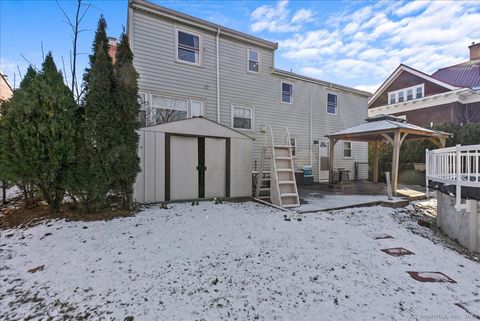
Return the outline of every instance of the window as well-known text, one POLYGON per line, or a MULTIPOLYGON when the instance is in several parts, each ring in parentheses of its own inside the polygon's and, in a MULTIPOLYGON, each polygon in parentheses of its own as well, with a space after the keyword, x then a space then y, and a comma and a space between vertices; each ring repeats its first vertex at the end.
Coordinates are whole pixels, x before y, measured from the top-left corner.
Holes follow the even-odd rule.
POLYGON ((389 93, 389 104, 394 104, 396 101, 396 94, 394 93, 389 93))
POLYGON ((417 87, 416 90, 416 96, 417 100, 418 98, 422 98, 423 96, 423 87, 417 87))
POLYGON ((200 35, 198 35, 181 30, 177 30, 177 59, 185 62, 200 65, 200 39, 201 41, 200 35))
POLYGON ((343 145, 343 158, 352 158, 352 143, 350 142, 344 142, 343 145))
POLYGON ((199 100, 191 100, 190 103, 190 117, 196 117, 203 116, 204 112, 203 111, 203 105, 204 105, 203 101, 199 100))
POLYGON ((174 98, 155 95, 151 95, 151 102, 152 108, 151 108, 149 120, 154 122, 154 124, 161 124, 173 121, 185 119, 188 117, 188 99, 182 98, 174 98))
POLYGON ((146 126, 148 125, 147 120, 148 102, 147 97, 149 96, 145 93, 143 93, 139 92, 138 97, 138 102, 140 106, 140 108, 138 116, 138 120, 140 124, 141 127, 146 126))
POLYGON ((253 72, 258 72, 259 70, 259 52, 254 50, 248 49, 248 71, 253 72))
POLYGON ((412 100, 413 100, 413 89, 408 89, 407 92, 407 101, 412 100))
POLYGON ((336 115, 337 113, 337 95, 335 94, 327 93, 327 113, 336 115))
POLYGON ((253 108, 242 107, 236 106, 232 106, 233 112, 232 119, 233 117, 233 128, 238 129, 253 130, 253 108))
POLYGON ((148 106, 147 94, 139 92, 138 97, 138 102, 142 110, 146 109, 148 106))
POLYGON ((408 101, 420 98, 422 98, 424 94, 424 84, 420 84, 392 92, 388 92, 388 103, 390 104, 394 104, 400 102, 408 101))
POLYGON ((294 157, 296 156, 297 142, 296 138, 290 138, 290 144, 292 147, 291 146, 292 152, 292 156, 294 157))
POLYGON ((281 96, 282 102, 291 104, 293 100, 293 85, 285 82, 283 82, 281 83, 282 91, 282 98, 281 96))

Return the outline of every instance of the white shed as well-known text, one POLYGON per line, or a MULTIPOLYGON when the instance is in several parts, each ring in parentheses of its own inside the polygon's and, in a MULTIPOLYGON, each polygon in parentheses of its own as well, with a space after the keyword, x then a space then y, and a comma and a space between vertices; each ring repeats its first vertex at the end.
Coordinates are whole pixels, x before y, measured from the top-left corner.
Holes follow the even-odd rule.
POLYGON ((134 198, 136 202, 143 203, 222 197, 228 198, 241 197, 250 197, 252 193, 251 157, 252 145, 252 138, 242 133, 214 122, 205 118, 201 117, 171 122, 139 129, 139 154, 141 171, 137 176, 134 187, 134 198))

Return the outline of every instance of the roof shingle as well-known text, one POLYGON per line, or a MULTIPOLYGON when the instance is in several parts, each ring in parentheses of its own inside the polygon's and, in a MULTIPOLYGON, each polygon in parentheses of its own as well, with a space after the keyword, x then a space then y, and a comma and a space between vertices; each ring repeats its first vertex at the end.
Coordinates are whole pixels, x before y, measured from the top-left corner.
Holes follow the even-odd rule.
POLYGON ((480 89, 480 60, 472 60, 463 63, 443 68, 438 70, 430 76, 431 77, 454 86, 474 89, 475 90, 480 89))

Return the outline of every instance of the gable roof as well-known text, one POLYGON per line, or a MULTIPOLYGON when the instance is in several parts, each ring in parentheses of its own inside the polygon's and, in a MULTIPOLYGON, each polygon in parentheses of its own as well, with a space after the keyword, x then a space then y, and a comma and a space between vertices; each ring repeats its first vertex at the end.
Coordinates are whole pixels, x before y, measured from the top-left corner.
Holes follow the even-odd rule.
POLYGON ((278 44, 270 41, 247 34, 198 18, 155 4, 149 2, 144 0, 129 0, 130 6, 134 8, 138 8, 159 15, 190 25, 196 26, 214 32, 220 31, 222 35, 227 35, 234 38, 238 38, 249 43, 252 43, 273 50, 278 49, 278 44))
POLYGON ((403 64, 400 64, 397 68, 382 84, 375 92, 368 102, 369 105, 373 103, 385 90, 393 81, 397 79, 402 72, 407 72, 417 76, 448 89, 451 90, 459 89, 460 88, 435 78, 425 73, 413 68, 403 64))
POLYGON ((470 88, 475 90, 480 89, 480 60, 471 60, 469 61, 440 69, 431 75, 431 76, 436 79, 455 86, 466 88, 470 88))
POLYGON ((204 117, 200 116, 200 117, 189 118, 156 125, 149 126, 140 128, 139 131, 152 131, 197 136, 227 137, 248 139, 255 140, 244 133, 226 126, 204 117))

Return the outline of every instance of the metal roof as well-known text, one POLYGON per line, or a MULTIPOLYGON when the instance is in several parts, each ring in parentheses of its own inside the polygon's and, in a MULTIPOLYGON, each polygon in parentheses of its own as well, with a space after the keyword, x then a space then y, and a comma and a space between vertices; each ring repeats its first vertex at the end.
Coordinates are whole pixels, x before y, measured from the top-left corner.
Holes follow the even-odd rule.
POLYGON ((438 70, 430 76, 436 79, 458 87, 466 87, 474 89, 480 88, 480 60, 472 60, 459 64, 443 68, 438 70))
POLYGON ((388 115, 381 115, 366 119, 366 122, 340 131, 326 136, 328 137, 345 136, 357 134, 378 134, 378 132, 390 132, 394 131, 398 129, 411 130, 424 133, 426 137, 427 136, 448 136, 449 134, 444 132, 436 131, 428 129, 408 123, 404 119, 398 118, 388 115))

